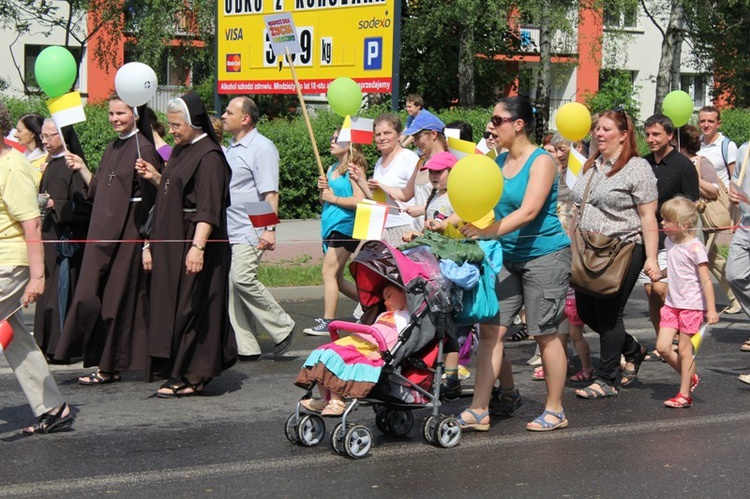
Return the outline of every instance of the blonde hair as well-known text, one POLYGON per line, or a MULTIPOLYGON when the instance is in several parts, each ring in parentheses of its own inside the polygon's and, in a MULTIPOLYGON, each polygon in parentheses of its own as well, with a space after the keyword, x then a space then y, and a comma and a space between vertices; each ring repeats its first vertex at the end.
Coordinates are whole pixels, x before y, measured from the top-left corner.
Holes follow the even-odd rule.
POLYGON ((690 233, 695 234, 699 216, 694 202, 683 196, 677 196, 663 203, 661 210, 661 215, 663 220, 673 222, 684 228, 687 228, 690 233))

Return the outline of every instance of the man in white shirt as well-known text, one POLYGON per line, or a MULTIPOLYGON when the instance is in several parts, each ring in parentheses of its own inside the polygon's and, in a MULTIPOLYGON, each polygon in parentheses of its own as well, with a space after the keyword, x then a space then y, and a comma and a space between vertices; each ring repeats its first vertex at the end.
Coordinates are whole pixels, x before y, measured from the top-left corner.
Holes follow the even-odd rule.
POLYGON ((698 154, 709 159, 714 165, 717 172, 717 176, 721 179, 727 189, 729 188, 729 181, 734 171, 735 164, 737 157, 737 145, 718 131, 721 125, 720 110, 714 106, 704 106, 699 112, 699 124, 702 134, 701 148, 698 154))
MULTIPOLYGON (((721 125, 720 110, 714 106, 703 106, 699 112, 699 125, 702 132, 701 148, 698 154, 710 160, 713 164, 718 177, 722 182, 725 189, 729 191, 729 182, 733 175, 737 156, 737 145, 718 131, 721 125)), ((709 265, 712 275, 716 278, 730 302, 729 307, 725 312, 729 314, 735 314, 741 312, 741 307, 730 287, 725 275, 726 260, 719 254, 716 241, 717 233, 713 232, 706 237, 706 246, 708 250, 709 265)))

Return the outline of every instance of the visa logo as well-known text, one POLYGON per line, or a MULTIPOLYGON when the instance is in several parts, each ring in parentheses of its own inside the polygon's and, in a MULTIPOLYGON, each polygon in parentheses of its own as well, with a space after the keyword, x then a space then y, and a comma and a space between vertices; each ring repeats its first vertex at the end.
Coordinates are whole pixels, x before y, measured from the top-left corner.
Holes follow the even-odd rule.
POLYGON ((234 41, 243 40, 243 32, 242 28, 226 28, 225 31, 225 36, 227 41, 234 41))

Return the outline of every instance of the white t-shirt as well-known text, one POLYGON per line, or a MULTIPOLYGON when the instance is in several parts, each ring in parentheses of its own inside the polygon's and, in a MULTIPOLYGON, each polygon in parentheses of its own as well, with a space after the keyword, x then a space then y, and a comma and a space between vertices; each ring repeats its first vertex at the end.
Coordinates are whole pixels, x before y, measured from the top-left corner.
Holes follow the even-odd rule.
POLYGON ((726 163, 722 151, 722 144, 725 138, 720 131, 713 142, 708 144, 701 142, 701 148, 698 154, 710 160, 715 167, 717 175, 728 190, 729 186, 729 173, 726 165, 736 162, 738 149, 735 143, 730 140, 726 152, 726 163))
MULTIPOLYGON (((374 167, 373 178, 381 184, 389 187, 404 188, 407 184, 413 173, 418 161, 418 157, 414 152, 404 149, 393 159, 387 167, 382 167, 382 157, 378 159, 374 167)), ((401 213, 394 210, 389 210, 385 226, 387 228, 412 224, 413 218, 407 213, 401 213)), ((403 208, 414 205, 414 199, 404 202, 400 202, 392 198, 386 194, 386 201, 388 205, 403 208)))

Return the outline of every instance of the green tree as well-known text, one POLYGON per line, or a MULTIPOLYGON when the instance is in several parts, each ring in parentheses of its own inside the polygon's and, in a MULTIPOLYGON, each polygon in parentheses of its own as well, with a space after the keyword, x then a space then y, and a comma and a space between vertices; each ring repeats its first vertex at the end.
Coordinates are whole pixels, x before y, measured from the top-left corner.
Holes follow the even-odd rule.
POLYGON ((16 37, 7 47, 12 62, 23 84, 26 94, 33 90, 22 69, 23 55, 16 53, 15 46, 21 36, 29 34, 38 34, 49 36, 56 30, 64 31, 64 46, 69 49, 76 59, 79 68, 87 44, 99 31, 113 32, 118 31, 121 14, 120 2, 105 0, 63 0, 59 1, 43 0, 0 0, 0 28, 15 31, 16 37), (87 13, 91 21, 92 30, 87 26, 87 13))
POLYGON ((505 62, 498 60, 496 56, 507 54, 515 42, 507 23, 507 13, 510 3, 503 0, 489 0, 483 3, 472 0, 413 0, 402 2, 402 31, 400 64, 401 76, 401 95, 420 93, 430 108, 446 108, 457 103, 462 106, 489 105, 498 98, 498 89, 514 80, 515 75, 507 72, 505 62))
POLYGON ((739 107, 746 107, 750 105, 750 40, 750 0, 725 0, 721 1, 693 0, 685 5, 687 31, 694 44, 694 53, 701 67, 714 75, 713 95, 724 99, 729 103, 739 107))
POLYGON ((638 88, 633 85, 630 73, 626 71, 609 70, 605 72, 605 80, 601 87, 597 93, 585 96, 585 102, 592 113, 598 113, 610 109, 621 109, 627 112, 635 123, 639 120, 639 112, 640 104, 636 97, 638 88))

